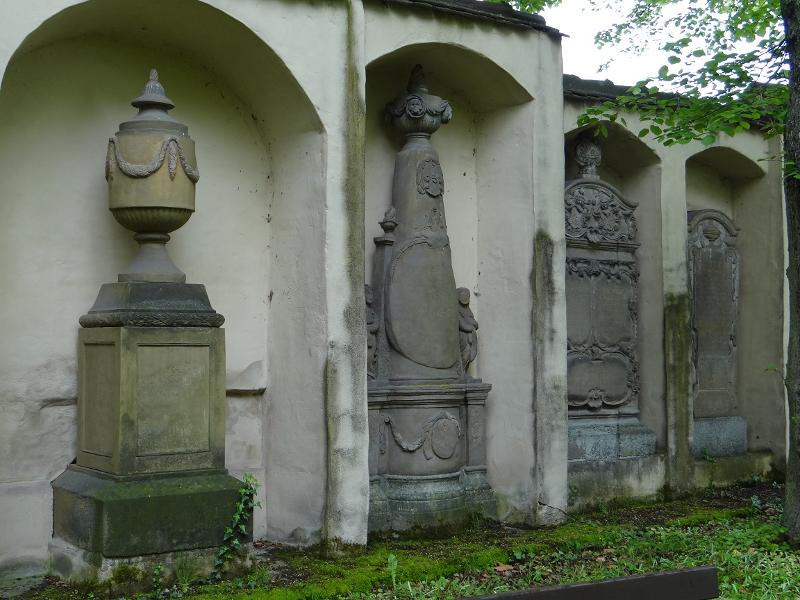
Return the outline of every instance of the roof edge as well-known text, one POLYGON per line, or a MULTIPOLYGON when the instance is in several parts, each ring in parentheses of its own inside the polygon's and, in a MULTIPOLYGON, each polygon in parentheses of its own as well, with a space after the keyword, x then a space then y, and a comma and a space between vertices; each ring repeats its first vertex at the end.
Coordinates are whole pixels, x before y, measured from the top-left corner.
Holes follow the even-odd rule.
POLYGON ((540 15, 515 10, 512 6, 504 2, 498 3, 475 0, 373 0, 373 2, 384 4, 385 6, 394 5, 429 9, 435 12, 446 13, 464 18, 483 21, 501 25, 511 26, 521 29, 541 31, 551 36, 561 38, 564 34, 555 28, 547 25, 545 19, 540 15))
POLYGON ((610 99, 614 99, 628 92, 632 86, 618 85, 608 79, 604 80, 583 79, 575 75, 567 74, 563 74, 563 94, 565 98, 587 101, 601 101, 610 99))

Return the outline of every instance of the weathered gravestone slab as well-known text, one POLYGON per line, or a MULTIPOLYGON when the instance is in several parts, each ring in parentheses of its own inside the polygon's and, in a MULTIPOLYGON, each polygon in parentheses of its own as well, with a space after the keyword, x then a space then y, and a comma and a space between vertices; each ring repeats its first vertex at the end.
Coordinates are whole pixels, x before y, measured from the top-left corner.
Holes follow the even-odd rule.
POLYGON ((742 453, 747 450, 746 421, 739 413, 736 389, 738 290, 739 278, 739 254, 736 246, 737 228, 727 216, 717 210, 702 210, 689 212, 688 255, 692 317, 692 331, 695 435, 694 454, 718 456, 742 453))
POLYGON ((612 460, 655 453, 655 436, 638 421, 639 380, 638 339, 638 287, 639 273, 636 256, 638 246, 635 204, 629 201, 617 190, 598 176, 598 168, 602 158, 600 148, 591 138, 584 138, 576 144, 575 159, 579 168, 579 178, 567 183, 565 190, 565 226, 567 245, 566 283, 568 350, 569 458, 573 460, 612 460))

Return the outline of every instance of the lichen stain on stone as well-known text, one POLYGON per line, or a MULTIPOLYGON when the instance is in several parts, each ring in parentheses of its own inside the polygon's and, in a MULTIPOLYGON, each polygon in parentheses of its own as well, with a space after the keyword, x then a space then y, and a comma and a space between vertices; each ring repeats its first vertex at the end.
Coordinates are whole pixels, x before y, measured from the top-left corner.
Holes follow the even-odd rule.
POLYGON ((342 315, 347 334, 345 343, 330 345, 325 369, 325 397, 328 452, 327 467, 326 502, 323 535, 323 549, 328 554, 337 554, 351 543, 341 539, 346 515, 342 510, 350 503, 346 496, 353 493, 352 487, 345 484, 349 472, 359 468, 365 454, 359 448, 366 443, 368 424, 365 393, 366 353, 366 321, 364 293, 364 237, 365 101, 360 85, 360 66, 356 60, 356 35, 352 3, 347 2, 345 118, 345 173, 342 190, 345 204, 346 270, 349 300, 342 308, 342 315), (341 391, 345 386, 349 388, 350 394, 341 391))
MULTIPOLYGON (((533 299, 532 314, 532 322, 534 341, 541 336, 542 332, 536 330, 538 324, 549 321, 550 310, 555 300, 555 287, 553 275, 553 268, 554 246, 553 241, 545 231, 538 230, 535 237, 534 245, 533 266, 531 276, 531 287, 533 299)), ((553 342, 554 327, 547 327, 549 340, 553 342)))
POLYGON ((689 445, 690 414, 691 372, 691 328, 690 305, 688 293, 676 294, 669 293, 665 295, 664 314, 664 331, 667 401, 672 405, 674 412, 674 438, 678 444, 674 451, 674 460, 671 466, 674 471, 670 477, 671 484, 676 487, 676 492, 684 491, 691 485, 693 462, 689 445))

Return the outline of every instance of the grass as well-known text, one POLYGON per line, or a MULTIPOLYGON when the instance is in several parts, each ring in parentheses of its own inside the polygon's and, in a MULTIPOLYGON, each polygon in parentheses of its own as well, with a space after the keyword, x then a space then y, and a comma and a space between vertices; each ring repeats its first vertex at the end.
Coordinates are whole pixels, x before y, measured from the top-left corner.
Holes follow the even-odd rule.
MULTIPOLYGON (((757 600, 800 598, 800 552, 790 549, 782 539, 780 491, 776 486, 762 485, 708 493, 688 499, 660 504, 629 504, 575 516, 567 524, 551 529, 526 530, 487 524, 447 537, 430 539, 388 538, 372 541, 365 550, 336 560, 325 560, 313 549, 300 552, 271 545, 254 570, 247 575, 215 584, 167 582, 156 590, 126 596, 142 600, 160 598, 283 600, 312 600, 331 598, 346 600, 421 600, 482 595, 541 586, 603 579, 625 575, 708 565, 719 567, 722 598, 757 600)), ((121 597, 104 587, 86 585, 80 588, 51 583, 28 596, 40 600, 68 600, 121 597)))

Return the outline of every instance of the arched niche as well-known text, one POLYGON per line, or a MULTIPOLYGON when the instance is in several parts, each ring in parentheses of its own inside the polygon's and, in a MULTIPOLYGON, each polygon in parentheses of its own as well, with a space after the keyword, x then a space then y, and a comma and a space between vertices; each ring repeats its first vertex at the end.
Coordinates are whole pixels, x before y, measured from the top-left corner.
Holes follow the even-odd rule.
POLYGON ((686 197, 688 236, 687 250, 694 335, 693 360, 695 435, 695 454, 725 455, 742 453, 749 450, 771 449, 780 464, 783 444, 783 416, 784 390, 777 366, 783 364, 783 221, 779 180, 766 176, 771 165, 732 147, 716 146, 691 155, 686 161, 686 197))
POLYGON ((370 283, 374 250, 373 237, 382 233, 378 224, 390 205, 395 156, 403 143, 384 121, 384 106, 404 92, 414 64, 423 65, 430 92, 451 102, 454 118, 435 133, 431 140, 439 155, 444 177, 444 201, 456 286, 471 289, 470 306, 480 324, 477 358, 469 370, 494 386, 486 405, 487 464, 490 483, 498 493, 519 497, 533 457, 529 441, 533 425, 530 400, 533 390, 530 275, 532 268, 532 244, 535 236, 533 202, 534 159, 537 151, 534 141, 534 100, 525 87, 507 71, 485 55, 459 44, 438 42, 408 45, 376 58, 366 66, 366 145, 365 270, 370 283))
MULTIPOLYGON (((201 176, 197 189, 197 211, 169 244, 171 255, 192 282, 205 284, 214 307, 226 316, 227 366, 233 376, 260 362, 258 389, 269 379, 270 420, 263 419, 264 409, 255 407, 247 424, 250 447, 228 453, 228 459, 249 452, 248 461, 228 466, 255 471, 273 491, 266 511, 283 510, 273 524, 276 537, 285 536, 309 515, 321 522, 325 455, 322 447, 299 456, 292 449, 305 430, 324 431, 322 377, 326 352, 325 331, 308 314, 325 315, 325 295, 317 282, 323 279, 325 169, 323 127, 315 109, 279 56, 250 27, 199 0, 154 1, 91 0, 73 5, 52 16, 27 36, 4 71, 0 99, 0 196, 5 216, 0 223, 0 284, 6 292, 0 306, 5 343, 0 353, 0 389, 5 417, 0 424, 0 453, 11 458, 0 467, 0 481, 48 481, 74 457, 77 318, 90 307, 101 283, 111 281, 134 253, 135 242, 108 212, 103 163, 107 138, 135 112, 128 101, 139 94, 151 67, 157 67, 167 92, 178 106, 172 113, 187 125, 195 141, 201 176), (273 476, 298 482, 296 490, 270 482, 273 476), (263 438, 270 446, 264 464, 263 438)), ((46 502, 36 520, 44 524, 41 539, 33 540, 31 554, 46 552, 51 512, 46 502)), ((255 524, 257 536, 265 534, 263 513, 255 524)))
MULTIPOLYGON (((663 300, 660 159, 654 151, 633 133, 618 123, 606 123, 608 136, 596 136, 589 126, 568 131, 564 138, 565 166, 565 183, 570 186, 579 176, 575 153, 579 140, 590 140, 599 147, 602 157, 597 173, 600 180, 611 186, 634 207, 632 215, 636 222, 638 246, 635 251, 635 262, 638 275, 637 342, 635 352, 638 364, 638 405, 623 406, 610 410, 624 417, 638 413, 641 423, 656 435, 656 448, 664 448, 666 441, 666 416, 663 402, 664 384, 663 327, 663 300)), ((571 300, 567 291, 568 308, 571 300)))
POLYGON ((533 98, 509 73, 485 56, 465 47, 440 43, 408 45, 367 64, 366 94, 367 98, 366 133, 367 150, 365 226, 367 234, 366 263, 367 282, 370 278, 374 246, 369 235, 381 233, 378 224, 390 203, 394 158, 403 141, 388 125, 384 117, 384 105, 404 91, 412 69, 416 63, 423 64, 430 91, 448 100, 453 108, 454 119, 434 134, 433 142, 439 154, 446 183, 444 198, 453 255, 453 266, 458 285, 473 288, 477 279, 476 251, 478 219, 479 164, 493 152, 481 140, 487 127, 504 114, 508 119, 515 106, 523 105, 533 98))

